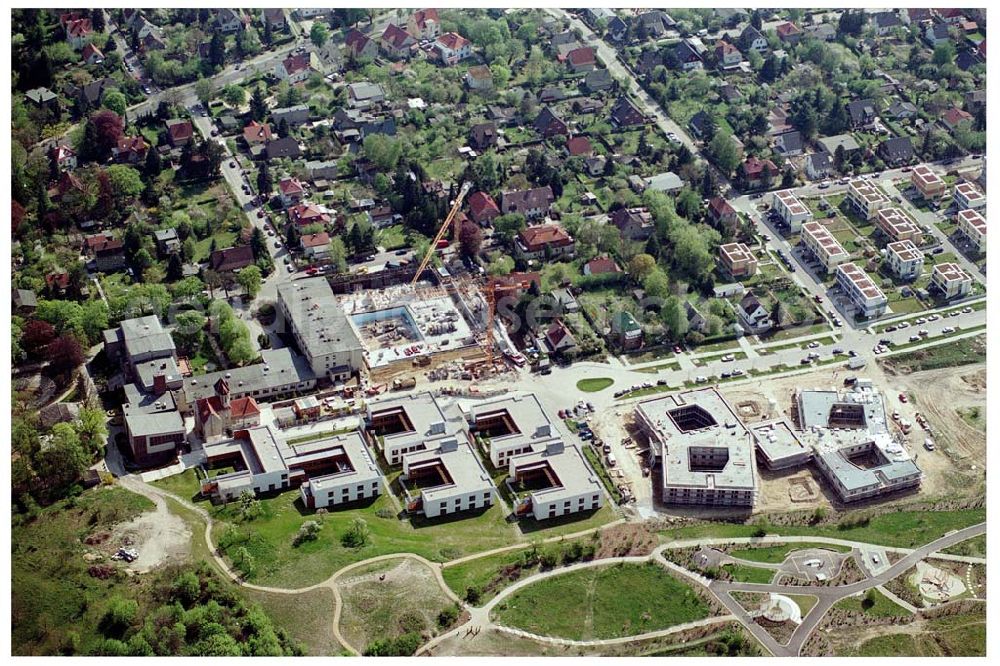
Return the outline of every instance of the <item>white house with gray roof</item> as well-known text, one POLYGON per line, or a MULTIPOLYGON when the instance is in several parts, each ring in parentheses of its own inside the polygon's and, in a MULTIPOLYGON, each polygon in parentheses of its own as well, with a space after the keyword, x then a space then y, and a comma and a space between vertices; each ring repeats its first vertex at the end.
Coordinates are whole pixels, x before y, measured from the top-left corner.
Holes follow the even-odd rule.
POLYGON ((411 513, 423 513, 428 519, 492 506, 495 491, 491 478, 463 434, 447 436, 436 441, 432 447, 406 454, 402 457, 403 470, 400 480, 407 493, 406 510, 411 513))
POLYGON ((491 462, 497 468, 505 467, 511 457, 539 451, 550 441, 561 439, 562 435, 534 394, 512 396, 473 405, 467 416, 470 430, 474 436, 481 438, 488 449, 491 462))
POLYGON ((603 494, 600 481, 580 450, 577 446, 565 444, 562 440, 550 440, 532 452, 510 457, 508 465, 509 471, 508 484, 517 499, 514 510, 516 516, 530 516, 539 521, 585 511, 594 511, 603 506, 603 494))

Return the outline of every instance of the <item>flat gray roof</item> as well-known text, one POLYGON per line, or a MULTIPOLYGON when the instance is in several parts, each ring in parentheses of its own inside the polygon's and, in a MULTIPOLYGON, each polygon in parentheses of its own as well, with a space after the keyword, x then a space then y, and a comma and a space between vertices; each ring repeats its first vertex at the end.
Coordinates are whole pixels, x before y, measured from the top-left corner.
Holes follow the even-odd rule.
POLYGON ((470 411, 473 424, 485 416, 506 411, 518 431, 504 436, 492 436, 490 441, 504 447, 517 446, 523 443, 529 444, 563 436, 543 408, 534 393, 507 397, 474 405, 470 411))
POLYGON ((404 455, 405 464, 412 465, 437 459, 444 467, 452 482, 433 487, 422 488, 421 493, 425 501, 432 501, 437 498, 492 489, 493 483, 491 478, 467 441, 464 441, 457 436, 452 436, 447 440, 440 442, 437 447, 404 455))
POLYGON ((175 347, 172 337, 163 329, 159 320, 155 315, 152 315, 120 321, 121 339, 130 358, 151 353, 161 353, 165 355, 173 355, 175 347))
POLYGON ((214 384, 221 378, 226 378, 233 392, 251 394, 255 391, 271 390, 287 385, 314 380, 315 376, 306 360, 288 348, 261 350, 261 362, 253 365, 231 368, 184 379, 182 391, 189 402, 215 395, 214 384))
POLYGON ((289 315, 294 321, 304 353, 312 358, 348 351, 364 349, 357 332, 335 296, 325 277, 316 277, 283 283, 278 286, 278 295, 289 315))
POLYGON ((752 426, 751 430, 756 440, 756 445, 764 454, 770 464, 780 464, 781 461, 799 457, 807 454, 810 459, 812 455, 812 449, 801 442, 785 420, 761 423, 752 426))
POLYGON ((595 473, 585 459, 577 445, 566 445, 560 442, 546 446, 540 451, 525 454, 514 457, 510 464, 515 470, 540 463, 546 463, 558 480, 558 485, 533 491, 531 495, 547 502, 552 502, 574 497, 590 491, 600 492, 601 484, 595 473))
POLYGON ((447 437, 464 430, 465 422, 458 407, 454 405, 444 410, 430 391, 417 394, 390 398, 369 403, 369 414, 374 415, 396 409, 402 409, 413 428, 412 430, 383 435, 384 447, 393 447, 408 446, 424 441, 431 449, 433 441, 447 437))

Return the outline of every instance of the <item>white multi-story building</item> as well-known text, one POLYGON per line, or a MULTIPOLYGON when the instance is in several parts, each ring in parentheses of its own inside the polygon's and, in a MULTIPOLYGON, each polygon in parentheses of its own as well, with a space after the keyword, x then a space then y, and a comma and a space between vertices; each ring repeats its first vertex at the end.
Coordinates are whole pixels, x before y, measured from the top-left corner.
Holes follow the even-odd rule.
POLYGON ((561 434, 534 394, 513 396, 474 405, 467 415, 470 430, 475 437, 481 438, 488 449, 491 462, 497 468, 504 468, 511 457, 543 450, 547 442, 562 439, 561 434))
POLYGON ((464 434, 449 436, 440 440, 432 447, 406 454, 402 458, 403 470, 400 480, 407 490, 407 512, 422 513, 429 518, 491 507, 494 497, 494 487, 490 476, 468 442, 463 440, 464 434))
POLYGON ((868 318, 881 316, 886 310, 888 302, 886 296, 870 277, 859 267, 853 263, 845 263, 837 266, 836 282, 844 291, 861 316, 868 318))
POLYGON ((779 215, 784 222, 789 225, 790 231, 793 233, 798 232, 804 222, 808 221, 812 216, 810 210, 793 194, 791 190, 783 190, 774 193, 773 198, 773 208, 779 215))
POLYGON ((467 440, 465 419, 457 408, 447 413, 429 391, 417 394, 375 401, 368 404, 366 420, 368 431, 390 465, 400 464, 405 454, 421 451, 435 447, 439 441, 457 436, 467 440))
POLYGON ((929 200, 938 198, 944 194, 947 188, 945 181, 929 166, 922 164, 912 168, 911 174, 911 183, 922 198, 929 200))
POLYGON ((577 446, 564 444, 561 440, 551 440, 536 451, 519 455, 510 458, 508 483, 517 500, 514 508, 515 516, 531 515, 538 521, 579 512, 599 509, 603 504, 603 494, 600 481, 577 446))
POLYGON ((866 221, 872 220, 881 209, 889 206, 890 202, 883 192, 873 184, 863 180, 858 179, 850 181, 848 192, 848 201, 856 213, 866 221))
POLYGON ((944 299, 949 300, 967 295, 971 291, 972 279, 957 263, 942 263, 934 266, 932 273, 930 286, 940 292, 944 299))
POLYGON ((278 286, 278 309, 303 354, 318 377, 327 376, 334 381, 346 379, 364 366, 363 352, 364 348, 357 331, 335 296, 326 278, 317 277, 283 283, 278 286))
POLYGON ((802 227, 801 241, 806 247, 820 262, 827 273, 831 272, 837 265, 849 260, 849 254, 823 224, 815 221, 804 223, 802 227))
POLYGON ((956 185, 954 193, 954 203, 961 209, 970 209, 979 210, 985 208, 986 204, 986 195, 975 185, 970 182, 964 181, 956 185))
POLYGON ((635 413, 638 424, 649 439, 651 462, 662 466, 662 498, 665 503, 716 506, 735 506, 752 507, 757 494, 756 468, 753 437, 717 389, 709 388, 680 393, 639 403, 635 413))
POLYGON ((960 210, 957 216, 959 229, 968 239, 979 252, 986 252, 986 219, 977 211, 972 209, 960 210))
POLYGON ((902 280, 914 280, 919 277, 922 271, 924 255, 911 240, 902 240, 889 243, 886 247, 886 260, 891 272, 902 280))
POLYGON ((918 245, 922 243, 922 234, 920 228, 899 208, 892 207, 879 210, 876 219, 876 225, 890 241, 909 240, 918 245))

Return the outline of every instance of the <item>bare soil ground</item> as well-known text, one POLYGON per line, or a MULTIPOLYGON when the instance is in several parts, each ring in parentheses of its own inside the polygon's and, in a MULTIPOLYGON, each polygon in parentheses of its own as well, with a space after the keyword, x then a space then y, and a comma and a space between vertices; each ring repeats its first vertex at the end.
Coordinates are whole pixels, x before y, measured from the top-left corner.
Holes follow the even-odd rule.
POLYGON ((363 651, 366 646, 378 639, 394 637, 410 632, 419 632, 429 639, 436 633, 438 613, 453 604, 440 588, 432 572, 424 565, 412 559, 405 558, 371 565, 336 581, 344 604, 340 621, 341 634, 352 646, 363 651))
POLYGON ((510 635, 492 628, 485 627, 478 634, 466 636, 462 631, 457 635, 444 640, 433 649, 432 656, 459 656, 464 657, 487 656, 519 656, 528 657, 551 656, 575 656, 585 652, 580 649, 563 647, 510 635))
POLYGON ((144 573, 160 568, 169 563, 184 561, 190 557, 192 533, 184 519, 170 511, 164 499, 158 496, 149 497, 156 505, 155 511, 145 513, 126 523, 116 526, 112 535, 105 543, 109 548, 109 554, 113 554, 121 547, 132 547, 138 551, 138 558, 128 565, 130 569, 139 573, 144 573))

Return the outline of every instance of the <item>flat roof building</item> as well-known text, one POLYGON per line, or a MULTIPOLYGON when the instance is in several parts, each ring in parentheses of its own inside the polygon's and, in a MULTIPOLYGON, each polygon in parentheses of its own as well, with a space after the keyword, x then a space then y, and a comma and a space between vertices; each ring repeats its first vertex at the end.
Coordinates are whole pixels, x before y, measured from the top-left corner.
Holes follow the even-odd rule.
POLYGON ((728 278, 734 280, 746 279, 756 274, 758 263, 757 258, 746 244, 737 242, 719 245, 719 266, 723 274, 728 278))
POLYGON ((879 209, 876 218, 876 227, 891 241, 909 240, 918 245, 922 243, 922 234, 920 229, 901 209, 894 207, 879 209))
POLYGON ((812 448, 805 445, 797 436, 787 421, 783 419, 756 424, 751 427, 751 432, 755 438, 757 459, 771 470, 785 469, 803 465, 812 460, 813 452, 812 448))
POLYGON ((872 220, 879 210, 890 205, 889 200, 880 189, 871 183, 860 179, 850 181, 848 192, 848 202, 857 214, 867 221, 872 220))
POLYGON ((942 263, 934 266, 931 278, 930 287, 939 292, 945 300, 950 300, 967 295, 971 291, 972 279, 957 263, 942 263))
POLYGON ((564 444, 563 440, 550 440, 535 451, 510 458, 508 483, 517 500, 514 510, 516 516, 533 516, 536 520, 543 520, 579 512, 599 509, 603 504, 603 495, 600 481, 577 446, 564 444))
POLYGON ((473 405, 467 417, 471 434, 483 440, 488 449, 490 459, 495 468, 504 468, 511 457, 543 450, 547 442, 561 439, 561 434, 534 394, 512 396, 473 405))
POLYGON ((363 346, 358 333, 335 296, 327 280, 323 276, 283 283, 278 286, 278 308, 299 347, 317 377, 328 377, 335 381, 346 379, 364 366, 363 346))
POLYGON ((685 504, 753 507, 757 491, 753 438, 721 394, 714 387, 680 393, 639 403, 635 411, 638 424, 650 441, 650 457, 662 467, 662 500, 669 504, 685 504))
POLYGON ((985 208, 986 204, 986 196, 977 186, 968 181, 964 181, 956 185, 954 193, 954 201, 957 206, 962 209, 973 209, 977 210, 985 208))
POLYGON ((773 206, 783 221, 789 225, 791 232, 797 232, 803 223, 812 217, 810 210, 793 194, 791 190, 784 190, 773 193, 773 206))
POLYGON ((899 278, 905 280, 913 280, 921 275, 924 258, 923 254, 911 240, 902 240, 890 243, 886 247, 886 258, 890 271, 899 278))
POLYGON ((946 187, 945 181, 929 166, 922 164, 913 168, 911 172, 911 182, 919 194, 925 199, 933 199, 941 196, 945 193, 946 187))
POLYGON ((369 402, 366 420, 368 432, 390 465, 400 464, 405 454, 434 448, 440 441, 457 436, 467 440, 466 422, 457 406, 445 410, 429 391, 413 395, 403 396, 369 402))
POLYGON ((867 274, 854 263, 845 263, 837 266, 836 280, 857 310, 859 315, 865 318, 878 317, 886 311, 888 301, 883 292, 867 274))
POLYGON ((979 252, 986 252, 986 233, 987 229, 986 220, 977 210, 971 209, 965 209, 958 212, 957 217, 959 229, 979 252))
POLYGON ((406 510, 412 513, 423 513, 426 517, 431 518, 493 506, 494 487, 490 476, 468 442, 460 434, 446 436, 434 442, 432 447, 405 454, 402 458, 403 470, 400 480, 407 493, 406 510))
POLYGON ((851 257, 824 225, 816 221, 811 221, 802 225, 801 241, 812 254, 820 262, 827 274, 838 265, 848 260, 851 257))

